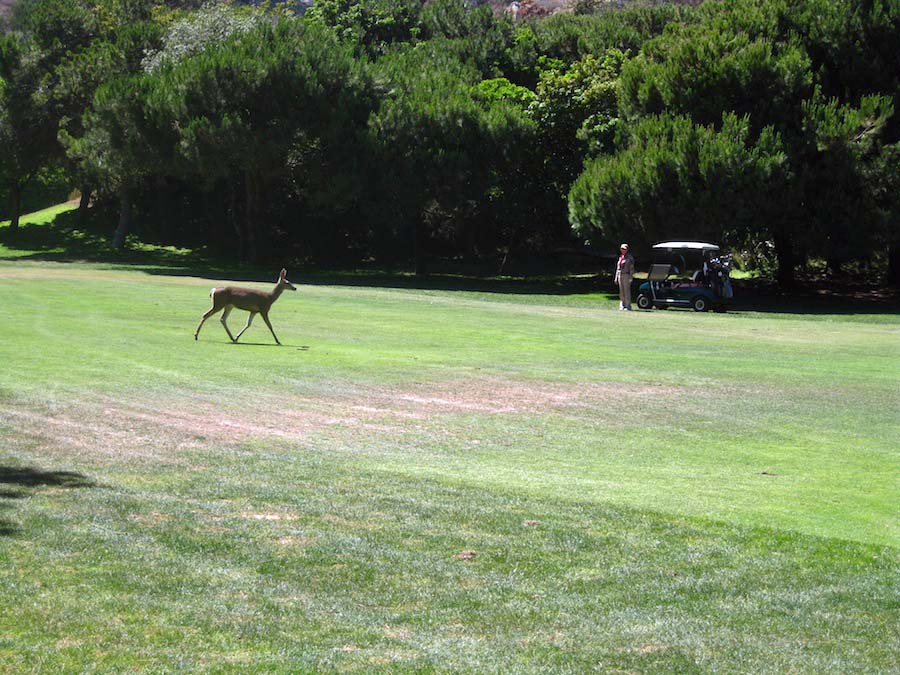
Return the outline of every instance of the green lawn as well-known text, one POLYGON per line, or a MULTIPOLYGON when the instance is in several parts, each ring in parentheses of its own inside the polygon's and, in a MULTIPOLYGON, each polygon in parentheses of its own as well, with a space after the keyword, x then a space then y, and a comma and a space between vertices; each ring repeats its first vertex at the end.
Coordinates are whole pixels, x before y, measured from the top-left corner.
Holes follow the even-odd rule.
MULTIPOLYGON (((0 360, 0 671, 230 671, 703 672, 891 672, 900 665, 898 488, 900 484, 900 319, 891 312, 618 312, 606 293, 488 292, 344 285, 289 269, 299 292, 283 294, 270 315, 284 347, 276 347, 261 320, 234 346, 214 318, 192 337, 216 279, 200 278, 175 265, 181 252, 146 249, 125 259, 70 262, 31 226, 16 248, 0 246, 0 292, 3 320, 0 360)), ((229 324, 240 330, 245 314, 235 311, 229 324)))

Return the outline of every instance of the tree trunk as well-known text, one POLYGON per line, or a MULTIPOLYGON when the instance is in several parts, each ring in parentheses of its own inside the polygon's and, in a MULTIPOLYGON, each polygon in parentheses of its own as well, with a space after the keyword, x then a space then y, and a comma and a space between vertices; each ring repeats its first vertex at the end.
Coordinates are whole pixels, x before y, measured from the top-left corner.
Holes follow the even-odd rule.
POLYGON ((129 189, 124 187, 120 189, 120 208, 118 225, 113 238, 113 247, 120 251, 124 249, 127 235, 130 229, 132 206, 131 193, 129 189))
POLYGON ((417 221, 413 227, 413 254, 414 274, 417 276, 424 276, 425 270, 421 242, 422 235, 421 231, 423 228, 421 224, 417 221))
POLYGON ((229 204, 226 216, 228 222, 231 226, 237 239, 237 252, 239 261, 245 261, 246 257, 245 242, 243 227, 243 223, 239 215, 239 205, 235 190, 226 187, 226 191, 229 204))
POLYGON ((886 283, 890 286, 895 287, 900 287, 900 242, 895 242, 888 245, 888 267, 886 283))
POLYGON ((12 236, 14 236, 18 233, 20 220, 22 188, 21 184, 16 183, 11 188, 11 214, 9 231, 12 236))
POLYGON ((774 241, 778 265, 777 276, 778 285, 783 289, 792 289, 795 285, 795 269, 797 262, 791 238, 782 234, 774 236, 774 241))
POLYGON ((85 226, 87 219, 87 214, 90 201, 91 188, 87 186, 81 186, 81 193, 77 215, 77 224, 79 228, 83 228, 85 226))
POLYGON ((259 178, 253 171, 246 171, 245 176, 246 206, 246 223, 245 238, 246 236, 245 248, 248 260, 252 263, 258 263, 258 252, 256 238, 256 231, 258 219, 259 199, 260 191, 259 182, 259 178))
POLYGON ((156 181, 155 192, 155 206, 158 236, 160 241, 165 244, 173 244, 175 239, 173 235, 173 229, 171 214, 171 205, 172 197, 168 182, 164 177, 158 177, 156 181))

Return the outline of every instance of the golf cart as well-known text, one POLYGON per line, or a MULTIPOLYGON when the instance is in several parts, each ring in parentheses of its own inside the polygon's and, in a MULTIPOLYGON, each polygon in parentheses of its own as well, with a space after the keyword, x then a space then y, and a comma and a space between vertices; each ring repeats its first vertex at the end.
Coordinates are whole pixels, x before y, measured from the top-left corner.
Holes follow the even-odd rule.
POLYGON ((729 276, 731 265, 731 255, 719 255, 719 246, 703 242, 683 241, 668 241, 654 245, 654 260, 645 282, 639 285, 636 305, 641 309, 677 307, 691 307, 696 311, 707 311, 711 308, 717 311, 724 311, 733 294, 729 276))

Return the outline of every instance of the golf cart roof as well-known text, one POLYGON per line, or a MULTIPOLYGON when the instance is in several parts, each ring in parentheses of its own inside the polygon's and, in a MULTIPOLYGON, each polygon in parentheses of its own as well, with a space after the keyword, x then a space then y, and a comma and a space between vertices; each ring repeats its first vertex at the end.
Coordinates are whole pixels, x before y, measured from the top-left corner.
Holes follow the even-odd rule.
POLYGON ((717 245, 703 242, 691 241, 669 241, 667 242, 662 242, 654 245, 653 248, 657 250, 662 249, 685 249, 703 251, 718 251, 719 247, 717 245))

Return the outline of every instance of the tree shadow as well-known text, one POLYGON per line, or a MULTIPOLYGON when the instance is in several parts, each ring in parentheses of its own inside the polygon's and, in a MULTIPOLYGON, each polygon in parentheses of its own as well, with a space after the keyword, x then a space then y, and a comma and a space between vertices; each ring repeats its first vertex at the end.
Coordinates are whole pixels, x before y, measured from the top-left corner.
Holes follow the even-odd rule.
POLYGON ((76 212, 71 211, 58 214, 52 221, 43 223, 22 223, 14 237, 8 228, 0 228, 0 243, 10 250, 23 252, 15 257, 16 261, 74 262, 89 262, 107 264, 114 268, 119 266, 126 268, 177 274, 193 267, 214 271, 217 266, 211 262, 207 262, 202 252, 189 252, 172 247, 144 245, 118 250, 112 246, 110 232, 95 226, 78 226, 76 212))
POLYGON ((30 487, 43 486, 52 486, 69 488, 88 487, 96 487, 95 483, 82 474, 68 471, 44 471, 29 467, 22 467, 0 466, 0 483, 30 487))
POLYGON ((118 251, 111 245, 109 228, 78 225, 76 211, 67 211, 44 223, 22 223, 14 238, 6 228, 0 229, 0 243, 11 250, 23 252, 15 257, 16 261, 89 262, 155 275, 203 277, 238 283, 259 283, 274 282, 279 266, 286 266, 292 282, 307 285, 365 287, 419 290, 467 291, 487 293, 563 295, 593 293, 611 286, 612 264, 610 256, 584 251, 577 252, 565 251, 532 260, 523 260, 505 274, 498 274, 496 260, 468 261, 435 258, 428 261, 429 274, 414 274, 409 266, 401 265, 387 269, 379 265, 329 266, 302 264, 287 260, 271 265, 263 265, 216 260, 204 247, 188 251, 164 246, 135 243, 133 247, 118 251))
MULTIPOLYGON (((6 500, 17 500, 27 498, 33 489, 46 486, 70 489, 96 487, 96 483, 80 473, 65 471, 45 471, 31 467, 0 466, 0 508, 5 509, 12 508, 6 500)), ((0 536, 11 536, 19 532, 19 528, 12 521, 0 517, 0 536)))
POLYGON ((900 289, 892 289, 861 281, 834 279, 811 278, 803 280, 794 290, 786 291, 779 289, 774 283, 763 280, 745 280, 735 283, 735 298, 729 308, 739 311, 791 315, 849 316, 862 314, 881 315, 900 314, 900 289))
MULTIPOLYGON (((63 262, 85 261, 106 264, 115 269, 137 271, 152 275, 196 277, 239 283, 274 283, 279 266, 288 267, 288 276, 294 283, 317 286, 335 286, 553 296, 590 295, 601 301, 614 301, 619 297, 612 279, 615 255, 586 249, 559 251, 547 257, 519 263, 504 275, 496 274, 496 264, 489 261, 479 263, 438 259, 429 261, 429 274, 418 275, 401 266, 393 269, 370 266, 335 268, 286 261, 266 266, 216 260, 204 248, 188 251, 163 246, 141 245, 120 252, 111 246, 109 231, 76 225, 76 211, 59 214, 51 223, 23 224, 14 240, 5 229, 0 230, 0 242, 14 250, 29 251, 15 260, 63 262)), ((870 283, 851 284, 840 280, 805 279, 795 291, 783 292, 768 280, 734 280, 735 297, 729 308, 737 311, 813 315, 900 314, 900 292, 870 283)))

